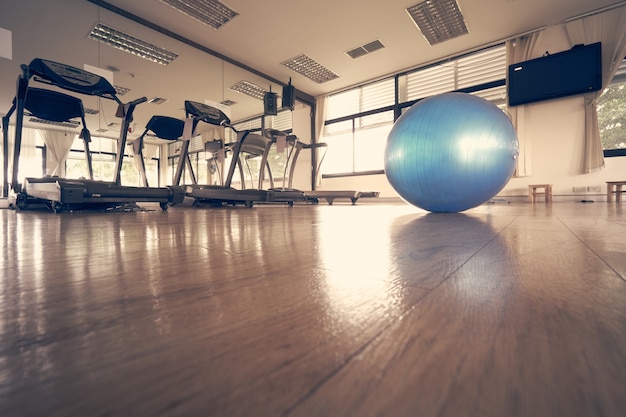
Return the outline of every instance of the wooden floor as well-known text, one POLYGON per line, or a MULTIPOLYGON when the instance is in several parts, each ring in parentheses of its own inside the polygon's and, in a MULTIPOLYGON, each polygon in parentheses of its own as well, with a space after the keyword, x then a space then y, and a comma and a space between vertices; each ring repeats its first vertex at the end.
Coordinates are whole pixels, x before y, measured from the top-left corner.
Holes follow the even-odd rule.
POLYGON ((0 210, 0 416, 390 416, 533 416, 626 416, 626 214, 621 205, 603 203, 556 202, 549 205, 520 203, 485 205, 460 214, 431 214, 403 204, 360 203, 355 206, 337 203, 332 206, 256 206, 252 209, 179 207, 136 213, 60 213, 0 210))

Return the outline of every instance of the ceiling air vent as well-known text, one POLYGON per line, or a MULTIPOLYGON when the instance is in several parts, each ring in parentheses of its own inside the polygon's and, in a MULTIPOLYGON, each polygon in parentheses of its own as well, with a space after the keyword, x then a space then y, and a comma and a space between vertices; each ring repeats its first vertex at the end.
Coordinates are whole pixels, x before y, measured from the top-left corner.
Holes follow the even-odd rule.
POLYGON ((355 59, 368 54, 377 50, 384 48, 384 46, 380 40, 376 40, 360 46, 345 52, 352 58, 355 59))
POLYGON ((96 115, 98 115, 100 111, 95 109, 85 108, 84 110, 85 114, 96 115))
POLYGON ((231 106, 235 104, 236 104, 236 102, 232 100, 227 99, 220 102, 220 104, 227 106, 231 106))

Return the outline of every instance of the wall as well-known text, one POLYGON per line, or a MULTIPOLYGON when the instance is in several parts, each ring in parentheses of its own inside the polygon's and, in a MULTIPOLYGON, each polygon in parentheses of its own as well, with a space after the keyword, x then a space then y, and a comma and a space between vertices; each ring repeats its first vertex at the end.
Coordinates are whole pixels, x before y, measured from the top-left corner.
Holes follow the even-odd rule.
MULTIPOLYGON (((596 172, 585 174, 581 173, 584 148, 584 109, 582 96, 576 96, 527 105, 524 114, 525 138, 531 162, 529 175, 519 178, 512 178, 498 195, 502 197, 527 197, 528 184, 552 183, 555 200, 584 198, 605 199, 606 181, 626 180, 626 157, 605 158, 606 167, 596 172)), ((381 197, 399 197, 383 175, 370 175, 365 176, 324 179, 318 189, 336 189, 374 190, 380 192, 381 197)), ((541 55, 547 51, 554 53, 570 48, 562 26, 548 27, 538 39, 533 58, 541 55)))
MULTIPOLYGON (((583 137, 584 119, 583 98, 573 97, 528 105, 526 111, 528 140, 531 154, 531 172, 529 176, 518 178, 512 178, 498 195, 502 197, 527 197, 527 184, 552 183, 556 202, 560 199, 575 199, 581 196, 597 199, 605 199, 606 181, 626 180, 626 157, 605 158, 605 168, 586 175, 580 172, 584 147, 583 137)), ((372 190, 381 192, 381 197, 399 197, 392 188, 384 175, 367 175, 361 176, 323 179, 318 189, 350 189, 366 191, 372 190)))

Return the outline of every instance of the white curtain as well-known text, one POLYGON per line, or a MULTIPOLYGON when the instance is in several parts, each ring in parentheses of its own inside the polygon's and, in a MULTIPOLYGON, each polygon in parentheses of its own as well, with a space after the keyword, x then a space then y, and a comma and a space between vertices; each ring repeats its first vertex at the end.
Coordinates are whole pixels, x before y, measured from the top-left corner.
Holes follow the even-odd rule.
MULTIPOLYGON (((602 42, 602 83, 603 87, 607 86, 626 54, 626 7, 621 7, 568 22, 565 26, 571 47, 577 44, 591 44, 597 42, 602 42)), ((583 173, 588 173, 604 168, 603 148, 599 131, 597 112, 597 100, 604 91, 600 90, 595 92, 585 94, 585 136, 584 140, 585 148, 583 164, 583 173)))
MULTIPOLYGON (((18 172, 17 177, 19 183, 26 177, 42 177, 42 170, 41 161, 37 156, 37 130, 25 127, 22 130, 22 134, 20 150, 20 157, 18 163, 18 172)), ((15 125, 9 125, 8 133, 9 137, 8 150, 8 176, 7 180, 10 186, 12 180, 13 170, 14 143, 15 133, 15 125)))
MULTIPOLYGON (((519 105, 517 106, 508 107, 508 112, 515 127, 518 136, 519 144, 519 153, 514 175, 517 177, 531 176, 531 142, 527 135, 525 127, 525 105, 519 105)), ((534 32, 507 41, 506 47, 507 51, 507 67, 512 64, 525 61, 534 57, 534 50, 541 32, 534 32)))
MULTIPOLYGON (((60 131, 46 130, 38 130, 39 135, 43 140, 46 146, 46 175, 52 176, 57 175, 61 176, 64 175, 64 163, 70 151, 76 135, 60 131)), ((23 143, 21 147, 25 147, 23 143)))
MULTIPOLYGON (((328 98, 326 94, 325 96, 316 97, 315 129, 316 137, 315 143, 320 143, 324 134, 324 123, 325 123, 327 114, 326 114, 328 98)), ((318 151, 319 148, 314 148, 316 153, 316 160, 318 166, 313 169, 317 169, 316 176, 316 186, 321 185, 320 164, 322 162, 318 159, 322 157, 322 156, 326 150, 318 151)))

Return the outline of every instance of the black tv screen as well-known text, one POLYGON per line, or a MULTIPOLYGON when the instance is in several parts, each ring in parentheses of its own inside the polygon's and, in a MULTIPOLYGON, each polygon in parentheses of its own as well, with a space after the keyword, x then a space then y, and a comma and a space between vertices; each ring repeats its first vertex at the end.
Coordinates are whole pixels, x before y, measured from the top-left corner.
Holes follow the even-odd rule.
POLYGON ((600 90, 602 85, 601 42, 583 46, 575 46, 569 50, 518 63, 513 64, 508 67, 508 100, 510 106, 525 104, 600 90))

